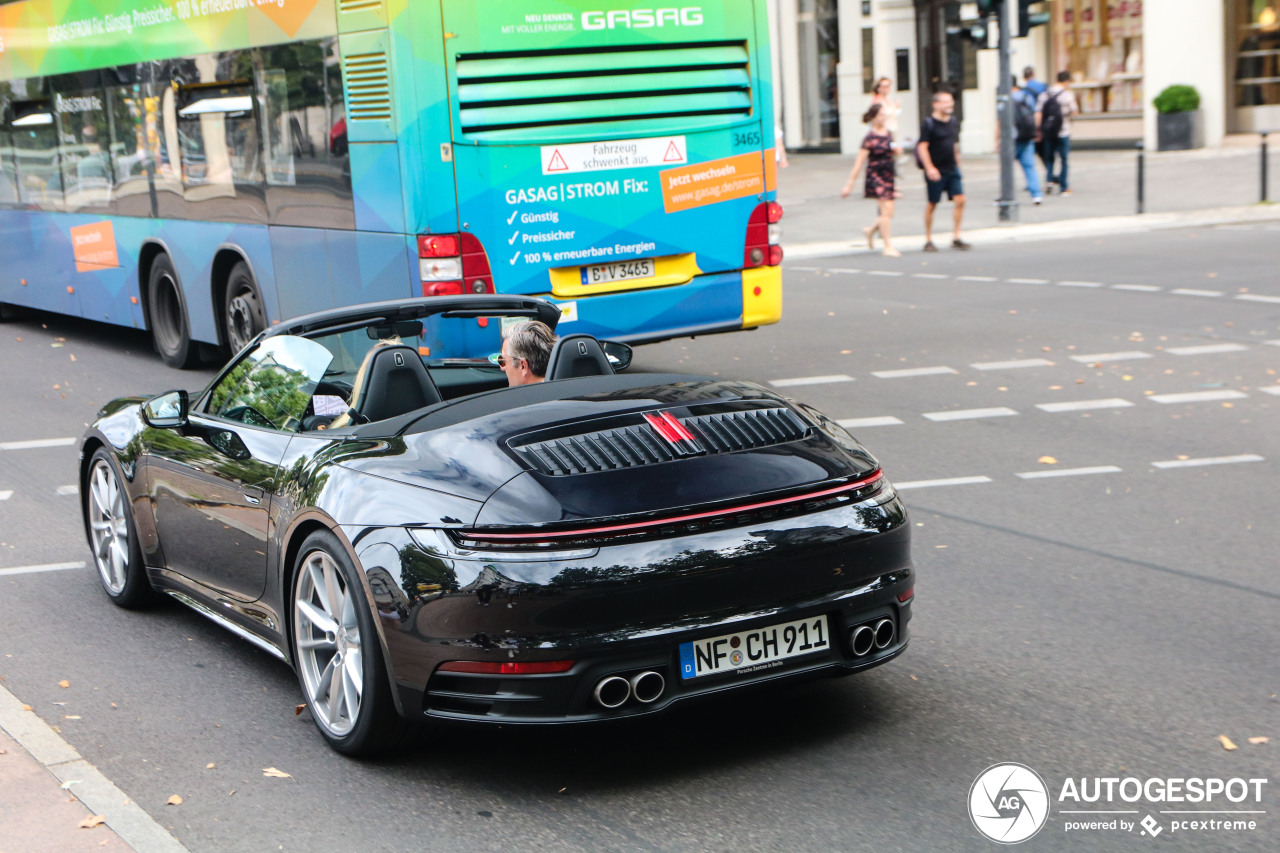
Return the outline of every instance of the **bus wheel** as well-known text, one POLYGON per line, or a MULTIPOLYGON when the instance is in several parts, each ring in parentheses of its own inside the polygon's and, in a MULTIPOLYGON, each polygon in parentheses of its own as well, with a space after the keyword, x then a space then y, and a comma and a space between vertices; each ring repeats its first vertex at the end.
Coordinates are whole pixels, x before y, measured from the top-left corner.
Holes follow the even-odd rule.
POLYGON ((169 257, 163 253, 154 260, 150 273, 148 291, 148 304, 151 330, 156 350, 167 365, 179 369, 186 369, 196 366, 199 362, 200 348, 191 341, 188 321, 176 272, 169 257))
POLYGON ((227 283, 225 313, 225 326, 226 340, 232 355, 238 353, 260 332, 267 326, 260 294, 247 264, 241 260, 233 267, 227 283))

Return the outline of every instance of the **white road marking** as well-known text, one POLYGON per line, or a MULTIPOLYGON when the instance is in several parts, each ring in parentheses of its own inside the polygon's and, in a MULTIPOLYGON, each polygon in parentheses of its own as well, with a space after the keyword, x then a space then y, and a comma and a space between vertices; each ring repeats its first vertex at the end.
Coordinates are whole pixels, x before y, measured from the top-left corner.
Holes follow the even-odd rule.
POLYGON ((1071 356, 1072 360, 1085 364, 1098 362, 1131 361, 1131 360, 1144 359, 1153 357, 1150 353, 1139 351, 1127 351, 1125 352, 1103 353, 1085 355, 1071 356))
POLYGON ((1099 288, 1103 286, 1102 282, 1070 280, 1061 280, 1054 283, 1059 286, 1070 287, 1093 288, 1099 288))
POLYGON ((79 491, 77 485, 65 485, 57 487, 56 494, 60 496, 76 495, 79 491))
POLYGON ((0 490, 0 501, 4 501, 9 499, 12 496, 13 492, 12 490, 0 490))
POLYGON ((967 276, 958 276, 956 280, 959 281, 987 282, 994 282, 999 280, 997 277, 985 276, 965 275, 967 276))
POLYGON ((903 276, 904 272, 898 271, 876 270, 872 270, 867 273, 874 276, 890 276, 894 277, 903 276))
POLYGON ((1190 288, 1177 288, 1169 291, 1172 294, 1179 295, 1205 297, 1219 297, 1223 295, 1222 291, 1196 289, 1190 288))
POLYGON ((1171 404, 1193 402, 1207 402, 1247 398, 1247 394, 1235 390, 1226 389, 1220 390, 1152 395, 1146 399, 1162 404, 1171 404))
POLYGON ((56 438, 54 439, 42 439, 21 441, 5 442, 0 442, 0 450, 10 450, 33 449, 73 445, 78 441, 74 438, 56 438))
POLYGON ((1150 463, 1155 467, 1162 469, 1205 466, 1209 465, 1230 464, 1265 461, 1264 457, 1252 454, 1242 454, 1242 455, 1158 461, 1150 463))
POLYGON ((1054 362, 1041 358, 1026 359, 992 362, 973 363, 969 366, 980 371, 1010 369, 1016 369, 1047 366, 1053 366, 1054 362))
POLYGON ((792 266, 788 265, 788 269, 795 271, 812 272, 817 272, 822 271, 821 269, 816 267, 802 266, 792 266))
POLYGON ((1270 340, 1262 342, 1267 345, 1280 346, 1280 339, 1274 339, 1270 340))
POLYGON ((843 268, 832 268, 828 271, 835 273, 848 274, 857 274, 863 272, 859 269, 843 268))
POLYGON ((1280 396, 1280 385, 1274 385, 1258 388, 1261 392, 1277 396, 1280 396))
POLYGON ((1237 300, 1267 303, 1280 303, 1280 296, 1271 296, 1259 294, 1246 294, 1235 295, 1237 300))
POLYGON ((1018 415, 1018 411, 1005 407, 993 407, 974 409, 941 411, 924 413, 923 417, 932 421, 937 422, 1018 415))
POLYGON ((936 273, 922 273, 919 272, 911 274, 911 277, 923 279, 946 279, 950 277, 949 275, 936 273))
POLYGON ((1087 475, 1123 472, 1120 467, 1108 465, 1106 466, 1099 466, 1064 469, 1041 470, 1017 473, 1016 476, 1023 479, 1036 479, 1087 475))
POLYGON ((1164 289, 1158 286, 1141 284, 1116 284, 1111 286, 1111 289, 1140 292, 1159 292, 1164 289))
POLYGON ((1202 345, 1182 347, 1168 347, 1165 351, 1179 356, 1211 354, 1244 351, 1248 348, 1244 345, 1233 343, 1224 343, 1222 344, 1202 345))
POLYGON ((825 384, 854 381, 853 377, 842 374, 830 375, 773 380, 768 383, 775 387, 790 387, 808 385, 825 384))
POLYGON ((972 476, 955 478, 900 482, 893 483, 896 490, 903 490, 943 486, 977 484, 992 482, 991 478, 984 476, 972 476))
POLYGON ((1052 413, 1080 411, 1105 408, 1113 408, 1130 407, 1135 404, 1122 398, 1106 398, 1102 399, 1037 404, 1036 408, 1052 413))
POLYGON ((946 366, 933 366, 927 367, 877 371, 873 371, 871 375, 883 379, 912 377, 947 374, 957 374, 956 370, 946 366))
POLYGON ((1010 283, 1018 284, 1041 285, 1047 284, 1050 282, 1046 279, 1034 278, 1009 278, 1005 280, 1010 283))
POLYGON ((0 568, 0 575, 10 575, 47 572, 63 570, 81 569, 85 567, 85 562, 81 561, 79 562, 69 562, 38 565, 33 565, 5 568, 0 568))
POLYGON ((894 416, 881 416, 877 417, 872 417, 848 419, 836 421, 840 426, 846 428, 858 428, 882 426, 895 425, 900 425, 904 422, 894 416))

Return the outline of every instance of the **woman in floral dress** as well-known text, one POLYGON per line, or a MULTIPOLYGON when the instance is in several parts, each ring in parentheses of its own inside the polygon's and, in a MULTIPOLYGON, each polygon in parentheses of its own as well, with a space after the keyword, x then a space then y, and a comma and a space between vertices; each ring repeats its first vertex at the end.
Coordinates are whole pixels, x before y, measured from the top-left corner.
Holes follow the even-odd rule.
POLYGON ((865 165, 866 173, 864 198, 877 200, 879 213, 874 224, 862 230, 870 248, 874 248, 874 240, 877 230, 884 243, 883 255, 890 257, 900 257, 900 252, 893 247, 891 241, 891 225, 895 202, 895 174, 894 157, 901 151, 894 144, 892 135, 886 127, 886 112, 879 103, 872 105, 862 119, 870 126, 848 181, 841 192, 842 197, 847 197, 851 193, 858 175, 865 165))

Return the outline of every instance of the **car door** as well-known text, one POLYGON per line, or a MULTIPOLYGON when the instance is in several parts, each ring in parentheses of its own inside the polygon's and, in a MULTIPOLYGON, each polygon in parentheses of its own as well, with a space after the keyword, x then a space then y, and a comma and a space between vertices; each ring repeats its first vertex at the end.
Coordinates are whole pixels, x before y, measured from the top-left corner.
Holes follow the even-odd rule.
POLYGON ((280 464, 332 355, 320 344, 301 338, 283 335, 264 339, 220 377, 196 405, 182 430, 147 430, 147 480, 163 562, 168 569, 224 595, 246 601, 259 599, 265 588, 271 500, 281 478, 280 464))

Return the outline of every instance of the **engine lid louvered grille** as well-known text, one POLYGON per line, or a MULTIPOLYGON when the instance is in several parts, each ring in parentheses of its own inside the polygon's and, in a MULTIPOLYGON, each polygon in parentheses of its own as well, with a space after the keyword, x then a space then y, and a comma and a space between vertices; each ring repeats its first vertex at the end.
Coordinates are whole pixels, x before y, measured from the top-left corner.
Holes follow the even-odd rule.
POLYGON ((530 467, 544 474, 558 476, 641 467, 699 455, 722 454, 767 447, 799 440, 805 437, 810 428, 793 412, 785 408, 762 408, 688 416, 678 420, 693 440, 671 440, 637 415, 638 423, 577 435, 563 436, 520 444, 517 438, 509 445, 515 454, 530 467))
POLYGON ((659 122, 682 116, 682 128, 712 126, 752 114, 752 97, 747 47, 744 41, 679 45, 629 46, 589 49, 458 55, 455 71, 462 133, 473 137, 502 139, 502 131, 532 131, 601 122, 638 122, 645 130, 656 130, 659 122))
POLYGON ((351 55, 344 57, 343 63, 347 84, 347 96, 346 107, 351 121, 390 121, 392 114, 392 104, 389 80, 387 54, 382 52, 351 55))

